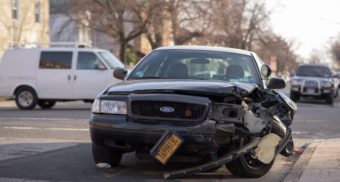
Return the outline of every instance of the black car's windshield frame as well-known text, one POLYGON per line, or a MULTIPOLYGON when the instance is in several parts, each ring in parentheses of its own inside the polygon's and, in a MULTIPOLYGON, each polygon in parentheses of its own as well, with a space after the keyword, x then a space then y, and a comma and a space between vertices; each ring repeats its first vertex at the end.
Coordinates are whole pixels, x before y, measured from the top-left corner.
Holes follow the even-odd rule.
POLYGON ((228 52, 205 50, 192 50, 171 49, 167 50, 155 50, 143 59, 128 76, 126 80, 149 79, 179 79, 216 80, 231 82, 239 82, 256 84, 262 87, 262 80, 258 73, 258 68, 252 55, 248 55, 228 52), (237 69, 241 70, 239 74, 237 69), (186 75, 181 77, 182 74, 186 75))

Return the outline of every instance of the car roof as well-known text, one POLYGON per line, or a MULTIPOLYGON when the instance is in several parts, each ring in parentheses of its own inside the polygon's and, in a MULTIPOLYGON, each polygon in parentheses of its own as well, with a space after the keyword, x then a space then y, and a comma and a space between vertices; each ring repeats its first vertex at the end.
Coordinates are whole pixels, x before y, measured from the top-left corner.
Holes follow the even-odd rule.
POLYGON ((154 50, 196 50, 211 51, 226 52, 230 53, 234 53, 248 55, 250 56, 253 52, 240 49, 232 48, 223 47, 211 46, 200 46, 194 45, 196 46, 173 46, 161 47, 154 50))
POLYGON ((94 48, 82 48, 66 47, 52 47, 50 48, 15 48, 9 49, 7 50, 12 50, 16 51, 25 50, 45 51, 75 51, 73 50, 82 51, 108 51, 104 49, 94 48))

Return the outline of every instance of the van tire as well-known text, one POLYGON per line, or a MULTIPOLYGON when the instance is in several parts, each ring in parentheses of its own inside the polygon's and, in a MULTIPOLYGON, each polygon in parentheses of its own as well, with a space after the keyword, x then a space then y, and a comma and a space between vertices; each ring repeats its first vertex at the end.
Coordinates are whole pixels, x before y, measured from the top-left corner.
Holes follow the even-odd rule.
POLYGON ((30 110, 35 108, 38 102, 38 100, 36 92, 30 87, 25 86, 18 89, 15 94, 15 102, 18 108, 21 109, 26 110, 30 110))
POLYGON ((54 105, 55 107, 56 101, 50 100, 40 100, 39 99, 38 104, 42 109, 51 109, 54 105))

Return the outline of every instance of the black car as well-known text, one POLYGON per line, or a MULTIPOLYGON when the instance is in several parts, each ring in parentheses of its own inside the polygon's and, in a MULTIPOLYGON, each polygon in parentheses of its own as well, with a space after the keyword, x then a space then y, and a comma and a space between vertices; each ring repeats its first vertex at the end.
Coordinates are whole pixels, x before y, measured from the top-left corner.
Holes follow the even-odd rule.
POLYGON ((90 122, 93 156, 95 163, 109 163, 112 167, 118 166, 124 153, 135 152, 138 158, 152 156, 164 164, 171 160, 188 160, 197 162, 198 167, 171 172, 166 174, 166 179, 219 167, 225 164, 232 173, 244 177, 260 177, 269 171, 278 153, 288 156, 292 153, 293 145, 290 128, 296 109, 295 103, 282 93, 276 90, 285 87, 285 82, 278 78, 270 78, 271 71, 269 66, 263 63, 255 53, 237 49, 197 46, 176 46, 156 49, 140 61, 128 76, 125 69, 115 69, 114 76, 124 81, 112 86, 103 91, 94 102, 90 122))
POLYGON ((334 75, 331 70, 328 66, 320 64, 303 64, 298 67, 294 76, 291 82, 291 87, 290 96, 292 100, 297 101, 302 97, 312 97, 318 99, 324 99, 329 104, 333 104, 335 98, 338 94, 338 86, 335 73, 334 75))

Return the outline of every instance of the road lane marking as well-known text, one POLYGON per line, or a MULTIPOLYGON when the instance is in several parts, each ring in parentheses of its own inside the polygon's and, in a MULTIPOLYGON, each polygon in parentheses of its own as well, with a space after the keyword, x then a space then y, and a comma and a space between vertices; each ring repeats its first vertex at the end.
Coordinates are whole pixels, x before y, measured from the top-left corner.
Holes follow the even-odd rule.
POLYGON ((10 126, 4 126, 1 128, 7 129, 24 130, 41 130, 58 131, 83 131, 87 132, 90 130, 87 128, 46 128, 30 127, 26 127, 10 126))

